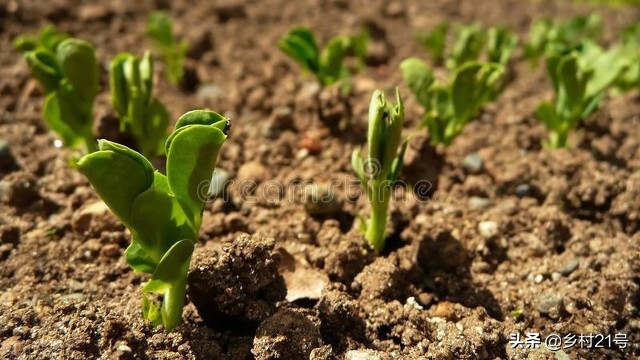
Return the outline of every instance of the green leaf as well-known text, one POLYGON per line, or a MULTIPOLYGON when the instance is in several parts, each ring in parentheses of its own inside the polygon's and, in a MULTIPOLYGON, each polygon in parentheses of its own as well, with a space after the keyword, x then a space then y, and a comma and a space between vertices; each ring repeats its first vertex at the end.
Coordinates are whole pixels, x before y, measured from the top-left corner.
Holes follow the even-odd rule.
POLYGON ((183 239, 175 243, 164 255, 158 264, 153 275, 153 279, 144 286, 144 292, 163 293, 177 283, 184 281, 184 277, 188 271, 190 259, 194 249, 194 245, 192 241, 187 239, 183 239))
POLYGON ((511 31, 507 28, 503 27, 491 27, 488 31, 487 49, 489 61, 501 64, 506 65, 518 43, 518 37, 511 31))
POLYGON ((36 50, 25 53, 25 58, 32 72, 32 76, 42 85, 46 93, 54 91, 58 88, 59 84, 63 77, 62 71, 54 55, 46 50, 36 50))
POLYGON ((140 154, 124 146, 104 140, 99 140, 99 151, 85 156, 78 161, 78 168, 88 179, 96 191, 114 213, 127 227, 131 228, 132 222, 131 207, 137 197, 152 186, 154 177, 151 164, 140 154))
POLYGON ((35 36, 31 35, 19 35, 12 41, 12 45, 18 50, 23 53, 35 50, 38 46, 38 40, 35 36))
POLYGON ((556 70, 559 83, 558 94, 558 103, 563 112, 570 114, 574 114, 581 106, 585 97, 586 88, 588 76, 581 74, 578 65, 577 57, 574 55, 570 55, 561 59, 556 70))
POLYGON ((400 146, 400 151, 393 161, 389 175, 388 180, 392 181, 396 181, 399 177, 403 164, 404 157, 408 143, 408 139, 405 139, 402 143, 401 148, 400 146))
POLYGON ((446 39, 449 28, 449 23, 445 21, 436 26, 433 30, 425 34, 419 34, 417 39, 420 44, 429 52, 436 63, 442 63, 444 59, 445 50, 446 46, 446 39))
MULTIPOLYGON (((228 118, 221 115, 216 112, 208 110, 193 110, 184 114, 179 118, 174 127, 174 132, 183 127, 185 127, 188 125, 212 125, 216 127, 220 130, 224 132, 228 124, 228 118)), ((167 145, 167 152, 169 147, 170 141, 167 145)))
POLYGON ((47 95, 43 109, 43 116, 48 128, 55 132, 59 136, 61 137, 65 145, 70 146, 74 146, 78 145, 81 139, 77 135, 69 126, 68 124, 63 121, 59 100, 55 92, 47 95))
POLYGON ((317 75, 320 71, 320 52, 313 35, 310 30, 306 28, 299 27, 291 30, 289 32, 286 36, 279 40, 277 45, 279 49, 296 61, 306 70, 317 75))
POLYGON ((195 241, 197 236, 189 218, 176 198, 171 194, 166 193, 154 187, 151 187, 136 197, 131 205, 130 228, 132 235, 144 250, 147 255, 155 262, 159 262, 162 257, 177 240, 187 238, 195 241), (158 219, 162 219, 161 223, 158 219))
POLYGON ((98 91, 98 65, 93 45, 85 41, 71 38, 63 41, 57 46, 57 57, 63 73, 79 96, 87 103, 92 103, 98 91))
POLYGON ((118 115, 121 119, 127 115, 128 103, 129 100, 128 95, 128 86, 124 68, 126 62, 130 59, 131 55, 129 54, 123 53, 118 55, 111 61, 109 69, 109 75, 111 99, 112 104, 118 115))
POLYGON ((542 102, 538 107, 536 111, 536 115, 539 120, 545 124, 548 129, 557 129, 560 122, 554 108, 551 104, 547 102, 542 102))
POLYGON ((214 122, 210 125, 186 125, 190 123, 203 123, 216 121, 221 115, 213 112, 200 111, 185 114, 176 125, 176 130, 167 141, 167 176, 170 188, 183 206, 185 212, 193 221, 195 228, 199 227, 202 208, 207 195, 202 193, 206 182, 210 181, 217 159, 220 148, 227 137, 218 127, 222 124, 226 124, 226 120, 214 122))
POLYGON ((359 148, 355 148, 352 153, 351 160, 351 164, 355 174, 362 183, 366 183, 367 179, 364 173, 364 166, 362 158, 360 155, 360 150, 359 148))
POLYGON ((142 308, 143 316, 146 320, 150 322, 155 326, 162 324, 162 317, 160 309, 150 300, 149 300, 144 293, 142 296, 142 308))
POLYGON ((323 76, 323 83, 326 85, 330 85, 339 79, 343 68, 343 61, 346 55, 349 45, 349 39, 346 37, 339 36, 332 38, 323 50, 320 57, 320 71, 323 76))
POLYGON ((161 310, 162 322, 166 330, 170 331, 180 323, 182 315, 182 310, 184 306, 186 281, 191 255, 194 249, 194 244, 189 240, 185 239, 177 242, 171 249, 169 249, 158 265, 151 281, 145 286, 144 290, 150 292, 165 293, 161 310))
POLYGON ((150 156, 160 155, 164 153, 164 146, 167 135, 167 130, 169 123, 169 114, 165 107, 157 99, 153 98, 148 106, 147 118, 143 125, 145 136, 140 139, 140 144, 142 151, 150 156))
POLYGON ((171 20, 167 14, 161 11, 155 11, 148 14, 147 25, 145 34, 149 37, 159 45, 167 47, 171 47, 173 44, 173 32, 172 27, 171 20))
POLYGON ((138 241, 132 240, 131 244, 127 248, 125 252, 125 258, 127 262, 135 271, 153 274, 154 271, 158 263, 152 259, 141 246, 138 241))
POLYGON ((455 69, 467 63, 467 62, 477 60, 479 57, 484 45, 485 39, 483 31, 479 23, 467 26, 461 27, 457 35, 451 54, 449 67, 455 69))
POLYGON ((472 116, 479 107, 479 99, 482 94, 480 94, 478 85, 479 75, 483 68, 482 64, 473 62, 475 63, 469 63, 461 68, 456 74, 452 86, 452 98, 454 110, 459 118, 466 118, 472 116))
POLYGON ((417 58, 408 58, 401 62, 400 67, 404 80, 417 98, 419 103, 426 109, 429 109, 431 105, 431 90, 435 80, 433 74, 424 62, 417 58))

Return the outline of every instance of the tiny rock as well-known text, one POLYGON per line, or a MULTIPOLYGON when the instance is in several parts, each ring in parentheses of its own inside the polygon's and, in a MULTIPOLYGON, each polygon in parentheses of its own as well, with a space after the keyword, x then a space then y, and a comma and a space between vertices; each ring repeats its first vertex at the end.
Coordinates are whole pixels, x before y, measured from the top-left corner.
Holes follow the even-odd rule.
POLYGON ((437 304, 434 311, 434 315, 443 319, 452 321, 456 319, 456 311, 452 303, 451 303, 447 301, 444 301, 437 304))
POLYGON ((258 184, 262 182, 267 180, 269 176, 268 170, 260 163, 256 161, 251 161, 253 162, 248 162, 242 165, 239 169, 236 177, 238 181, 252 181, 258 184))
POLYGON ((561 268, 557 271, 562 275, 567 276, 577 269, 579 265, 579 260, 576 258, 572 258, 561 268))
POLYGON ((104 257, 111 258, 118 258, 120 255, 120 247, 116 244, 108 244, 101 248, 101 253, 104 257))
POLYGON ((490 206, 491 201, 487 198, 474 196, 469 199, 469 205, 473 208, 480 209, 484 209, 490 206))
POLYGON ((322 143, 318 140, 312 137, 306 136, 305 135, 298 143, 298 147, 302 148, 303 149, 307 149, 308 153, 311 155, 317 155, 321 153, 322 151, 322 143))
POLYGON ((535 305, 538 312, 542 314, 549 314, 553 311, 559 311, 563 303, 563 296, 556 292, 548 292, 540 295, 536 301, 535 305))
POLYGON ((481 236, 487 239, 491 238, 497 235, 498 233, 498 225, 496 222, 492 221, 483 221, 478 224, 478 230, 481 236))
POLYGON ((516 187, 515 192, 516 196, 521 197, 523 197, 528 196, 531 190, 531 186, 528 184, 521 184, 516 187))
POLYGON ((345 360, 384 360, 391 359, 391 357, 379 352, 374 350, 370 350, 366 349, 367 350, 352 350, 348 351, 345 355, 345 360))
POLYGON ((305 210, 311 215, 321 216, 324 215, 332 215, 337 213, 341 210, 343 203, 343 199, 341 195, 335 192, 329 184, 324 183, 322 184, 314 184, 305 188, 305 193, 303 199, 305 210))
POLYGON ((484 162, 482 157, 476 153, 467 155, 462 162, 462 167, 468 172, 472 174, 479 173, 483 168, 484 162))

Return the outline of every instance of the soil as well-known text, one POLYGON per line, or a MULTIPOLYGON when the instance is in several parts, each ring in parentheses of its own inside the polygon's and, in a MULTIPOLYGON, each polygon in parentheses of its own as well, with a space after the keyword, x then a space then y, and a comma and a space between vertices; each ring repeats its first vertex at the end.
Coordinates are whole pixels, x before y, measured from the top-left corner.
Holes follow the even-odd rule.
POLYGON ((508 24, 524 36, 532 19, 542 16, 564 17, 598 11, 604 16, 604 39, 609 42, 623 25, 640 20, 640 10, 603 8, 559 2, 502 0, 478 1, 285 0, 247 1, 23 1, 7 0, 0 5, 0 358, 23 359, 151 358, 174 359, 452 359, 499 358, 520 359, 637 358, 640 354, 640 96, 637 91, 611 99, 572 136, 570 150, 547 151, 539 146, 546 129, 532 116, 538 103, 553 96, 543 68, 532 69, 518 51, 512 84, 446 149, 429 147, 425 132, 411 141, 403 178, 409 186, 399 190, 391 208, 387 251, 375 256, 358 230, 358 214, 370 211, 365 200, 352 188, 338 187, 336 202, 321 208, 308 203, 317 197, 289 189, 300 183, 353 182, 349 153, 364 142, 369 96, 376 87, 391 93, 399 83, 407 108, 407 134, 417 123, 421 110, 396 71, 401 60, 409 56, 427 57, 412 35, 446 19, 462 22, 481 21, 487 25, 508 24), (96 44, 103 69, 102 89, 95 106, 96 130, 103 137, 128 143, 113 131, 116 119, 109 103, 106 72, 108 61, 120 51, 140 52, 151 45, 144 36, 145 16, 155 7, 170 10, 178 34, 190 42, 185 83, 176 89, 157 76, 157 95, 175 118, 193 108, 212 108, 232 118, 233 127, 218 164, 234 180, 222 197, 207 203, 200 239, 192 263, 183 324, 170 334, 143 321, 140 309, 141 285, 147 278, 130 270, 123 257, 130 235, 98 198, 84 178, 69 165, 77 152, 54 146, 54 138, 40 119, 43 94, 9 41, 21 33, 35 33, 45 22, 96 44), (295 23, 312 27, 321 40, 369 27, 373 40, 366 68, 353 78, 353 92, 345 97, 335 88, 319 89, 311 77, 301 76, 296 65, 276 49, 275 41, 295 23), (628 334, 628 347, 559 350, 511 348, 509 338, 514 333, 569 334, 628 334))

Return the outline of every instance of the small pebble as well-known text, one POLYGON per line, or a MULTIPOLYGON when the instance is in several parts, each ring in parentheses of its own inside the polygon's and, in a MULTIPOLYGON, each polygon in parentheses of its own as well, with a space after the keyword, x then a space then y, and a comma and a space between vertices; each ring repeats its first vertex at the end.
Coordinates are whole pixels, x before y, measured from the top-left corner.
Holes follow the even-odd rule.
POLYGON ((497 235, 498 233, 498 225, 496 222, 492 221, 483 221, 478 224, 478 230, 481 236, 487 239, 491 238, 497 235))
POLYGON ((479 172, 483 169, 483 159, 479 154, 475 153, 467 155, 462 162, 462 166, 466 171, 470 173, 475 174, 479 172))
POLYGON ((528 184, 521 184, 516 187, 515 192, 516 196, 521 197, 523 197, 528 196, 531 190, 531 186, 528 184))
POLYGON ((555 309, 559 309, 563 302, 563 297, 561 294, 554 292, 544 293, 540 295, 536 301, 536 309, 542 314, 548 314, 555 309))
POLYGON ((553 282, 556 282, 560 280, 562 276, 561 274, 557 272, 553 272, 551 275, 551 278, 553 282))
POLYGON ((124 344, 121 344, 117 346, 117 350, 124 353, 131 353, 132 351, 132 349, 128 346, 124 344))
POLYGON ((484 209, 490 206, 490 201, 488 198, 478 197, 474 196, 469 199, 469 206, 473 208, 480 209, 484 209))
POLYGON ((579 265, 579 260, 576 258, 572 258, 571 260, 567 262, 565 266, 564 266, 559 270, 558 271, 561 275, 567 276, 577 269, 579 265))
POLYGON ((111 258, 118 258, 120 255, 120 247, 116 244, 107 244, 101 248, 101 253, 104 257, 111 258))
POLYGON ((334 191, 330 185, 326 184, 314 184, 305 188, 305 192, 303 200, 306 211, 311 215, 331 215, 335 214, 341 210, 343 203, 342 196, 334 191))
POLYGON ((536 283, 540 283, 544 280, 544 276, 541 274, 537 274, 534 278, 534 282, 536 283))
POLYGON ((409 297, 406 302, 409 306, 410 305, 419 310, 424 310, 424 309, 420 304, 418 301, 416 301, 415 297, 409 297))

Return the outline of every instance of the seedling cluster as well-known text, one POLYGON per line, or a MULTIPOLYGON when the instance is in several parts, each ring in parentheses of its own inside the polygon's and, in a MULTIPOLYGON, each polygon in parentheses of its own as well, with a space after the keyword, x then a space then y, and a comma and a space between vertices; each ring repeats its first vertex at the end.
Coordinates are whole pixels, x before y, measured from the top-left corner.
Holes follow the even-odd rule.
POLYGON ((478 23, 462 26, 458 26, 451 42, 449 42, 450 30, 453 26, 447 22, 442 22, 431 31, 418 33, 417 40, 430 54, 435 65, 446 64, 447 68, 454 70, 459 68, 469 62, 482 60, 482 56, 489 62, 506 65, 510 59, 518 43, 518 36, 507 27, 492 27, 485 29, 478 23))
MULTIPOLYGON (((77 169, 84 174, 105 203, 131 232, 131 242, 124 255, 128 263, 135 271, 148 274, 150 279, 143 287, 142 311, 145 319, 170 331, 180 323, 184 304, 187 273, 202 221, 205 198, 200 193, 201 185, 210 180, 229 127, 228 119, 213 111, 197 110, 188 112, 178 119, 171 134, 167 136, 169 117, 167 110, 154 95, 154 61, 149 51, 141 57, 127 53, 120 54, 110 62, 109 84, 113 108, 120 120, 120 131, 132 135, 140 152, 108 140, 95 141, 92 131, 94 100, 99 91, 99 69, 95 49, 90 43, 46 27, 36 36, 19 36, 13 43, 23 54, 35 78, 46 93, 43 116, 48 126, 70 146, 85 144, 88 153, 77 162, 77 169), (150 160, 166 154, 166 174, 153 169, 150 160), (159 306, 155 294, 164 296, 159 306)), ((427 129, 432 145, 449 146, 469 122, 478 117, 485 105, 496 100, 508 84, 510 60, 518 51, 518 37, 509 29, 501 27, 484 28, 480 25, 458 26, 454 36, 449 34, 450 24, 442 23, 429 33, 420 35, 419 40, 431 54, 434 67, 444 65, 448 75, 441 80, 427 63, 416 57, 405 59, 400 66, 402 77, 425 111, 417 131, 427 129)), ((554 93, 553 100, 541 103, 534 114, 549 130, 548 148, 568 147, 569 133, 598 108, 611 88, 621 92, 640 88, 640 26, 629 27, 620 42, 604 49, 596 42, 601 20, 596 17, 582 17, 563 22, 542 20, 533 24, 522 53, 534 63, 544 58, 554 93)), ((371 209, 369 217, 361 222, 361 229, 372 248, 379 254, 385 250, 388 210, 394 183, 399 178, 410 137, 403 137, 404 106, 397 88, 395 104, 387 101, 382 91, 374 90, 369 107, 366 149, 355 148, 350 162, 364 189, 371 209)), ((295 27, 277 42, 277 47, 315 77, 322 87, 351 78, 352 72, 344 59, 354 55, 363 66, 368 38, 365 31, 356 36, 335 36, 320 50, 311 29, 295 27)), ((157 12, 150 15, 146 32, 160 53, 170 82, 181 82, 187 44, 174 37, 171 22, 166 14, 157 12)))
POLYGON ((298 63, 303 70, 309 72, 314 75, 321 86, 325 86, 333 84, 340 80, 348 79, 351 75, 343 60, 349 55, 355 55, 362 64, 366 55, 368 39, 368 33, 364 31, 355 36, 347 36, 339 35, 329 40, 325 47, 321 50, 317 44, 315 36, 309 29, 302 27, 297 27, 292 29, 282 38, 277 43, 278 48, 298 63))

